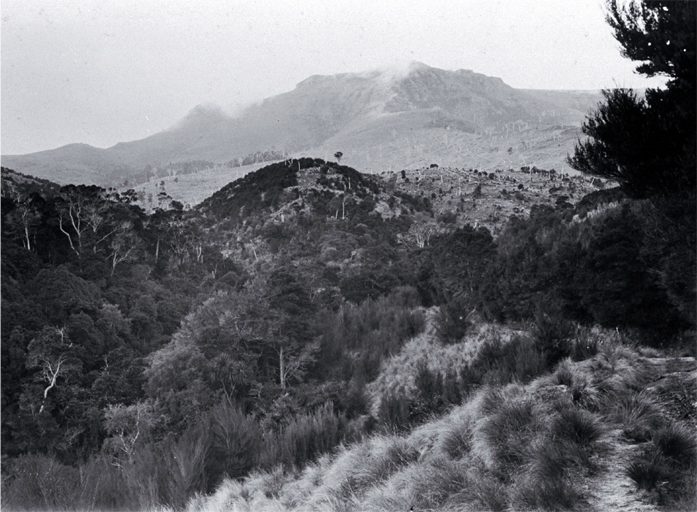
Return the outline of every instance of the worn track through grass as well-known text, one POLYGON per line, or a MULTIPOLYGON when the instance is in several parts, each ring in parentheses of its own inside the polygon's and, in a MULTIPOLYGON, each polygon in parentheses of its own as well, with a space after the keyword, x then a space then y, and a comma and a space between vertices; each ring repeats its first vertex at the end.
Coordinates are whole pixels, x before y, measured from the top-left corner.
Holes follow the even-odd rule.
MULTIPOLYGON (((596 512, 617 511, 657 512, 663 510, 651 503, 648 494, 637 488, 633 480, 627 475, 626 470, 630 462, 642 450, 642 445, 630 442, 622 435, 622 430, 618 428, 608 432, 604 441, 608 451, 603 454, 603 468, 599 475, 588 481, 584 487, 592 507, 596 512)), ((697 403, 684 404, 680 392, 684 390, 686 394, 694 398, 694 384, 697 380, 697 364, 694 357, 680 357, 678 358, 651 358, 645 359, 651 381, 646 390, 656 394, 674 419, 688 422, 694 426, 697 403), (692 410, 685 411, 686 407, 692 410)))
POLYGON ((635 483, 626 475, 626 469, 630 461, 640 449, 640 445, 633 445, 625 441, 620 428, 608 432, 605 441, 609 450, 604 456, 602 472, 587 483, 584 490, 588 493, 592 510, 599 512, 619 511, 656 512, 660 511, 657 507, 649 503, 643 492, 637 491, 635 483))

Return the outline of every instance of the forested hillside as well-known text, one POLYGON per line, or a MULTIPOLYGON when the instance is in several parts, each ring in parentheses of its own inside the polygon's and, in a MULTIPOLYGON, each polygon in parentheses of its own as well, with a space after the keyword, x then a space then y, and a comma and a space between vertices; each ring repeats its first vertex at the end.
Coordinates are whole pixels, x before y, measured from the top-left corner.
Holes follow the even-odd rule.
MULTIPOLYGON (((243 476, 256 467, 270 469, 280 463, 299 466, 338 445, 394 425, 409 426, 460 402, 480 380, 460 372, 431 376, 446 383, 442 398, 423 402, 392 388, 377 403, 374 384, 382 365, 433 319, 441 343, 456 344, 481 321, 596 324, 624 329, 653 346, 682 345, 681 336, 694 327, 689 298, 671 294, 646 262, 663 262, 661 247, 645 243, 651 203, 629 199, 618 189, 594 192, 574 206, 566 202, 534 206, 528 218, 513 217, 495 240, 487 229, 462 225, 457 215, 434 215, 430 199, 397 191, 388 181, 330 162, 302 158, 268 166, 228 185, 192 210, 184 211, 179 204, 147 214, 133 204, 133 195, 84 186, 59 187, 3 169, 3 455, 9 495, 25 500, 22 476, 33 467, 51 467, 60 483, 77 477, 72 468, 85 468, 109 490, 92 495, 97 508, 183 506, 192 492, 212 492, 224 476, 243 476), (424 239, 425 226, 434 231, 424 239)), ((541 370, 568 354, 538 347, 541 370)), ((50 506, 75 497, 55 490, 50 506)), ((47 506, 38 496, 31 506, 47 506)))

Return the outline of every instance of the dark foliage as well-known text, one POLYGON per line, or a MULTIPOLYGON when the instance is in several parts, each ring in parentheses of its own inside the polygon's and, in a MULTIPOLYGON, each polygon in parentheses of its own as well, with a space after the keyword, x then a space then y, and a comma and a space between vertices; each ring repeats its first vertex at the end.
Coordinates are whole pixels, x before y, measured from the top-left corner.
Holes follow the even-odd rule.
POLYGON ((537 349, 544 354, 548 367, 552 367, 562 359, 570 355, 572 346, 570 338, 573 332, 573 328, 571 323, 559 314, 549 314, 542 309, 538 309, 532 331, 537 349))
POLYGON ((224 187, 200 204, 198 208, 204 211, 209 211, 220 217, 224 217, 237 222, 267 208, 276 206, 279 202, 284 189, 297 185, 297 172, 301 169, 325 164, 320 160, 316 162, 311 159, 303 158, 299 160, 291 160, 273 164, 250 173, 224 187))
POLYGON ((666 89, 649 89, 641 100, 631 90, 619 89, 604 92, 606 101, 584 124, 582 131, 592 139, 578 144, 575 153, 568 161, 572 167, 587 173, 617 180, 629 195, 636 197, 648 197, 665 194, 695 193, 696 91, 695 59, 696 7, 695 2, 667 2, 647 0, 620 6, 616 0, 608 2, 609 11, 608 20, 625 56, 642 63, 636 70, 649 76, 662 75, 670 77, 666 89))
POLYGON ((468 318, 468 309, 469 304, 463 299, 455 299, 441 305, 437 318, 436 331, 438 336, 443 343, 457 343, 463 338, 471 324, 468 318))

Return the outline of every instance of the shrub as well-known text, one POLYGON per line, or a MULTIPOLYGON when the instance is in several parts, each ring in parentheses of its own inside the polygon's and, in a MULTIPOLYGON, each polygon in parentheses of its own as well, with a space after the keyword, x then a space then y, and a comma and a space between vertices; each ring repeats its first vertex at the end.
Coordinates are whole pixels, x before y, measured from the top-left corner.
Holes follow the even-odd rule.
POLYGON ((532 330, 535 342, 538 349, 545 354, 548 367, 553 367, 557 362, 564 358, 569 356, 571 351, 571 345, 569 340, 573 331, 573 327, 571 323, 558 314, 549 314, 539 309, 538 310, 535 317, 535 322, 532 330))
POLYGON ((440 340, 444 343, 457 343, 464 337, 471 325, 471 321, 467 320, 468 308, 468 302, 462 299, 454 299, 440 306, 440 310, 436 318, 436 332, 440 340))
MULTIPOLYGON (((33 510, 68 510, 74 507, 80 495, 80 477, 77 469, 62 464, 53 457, 42 455, 25 455, 11 461, 11 470, 12 478, 9 484, 3 483, 2 503, 3 508, 33 510)), ((3 473, 8 468, 3 467, 3 473)))
POLYGON ((148 510, 156 508, 163 504, 173 505, 178 502, 177 498, 181 499, 181 493, 172 487, 171 481, 174 462, 171 458, 171 453, 159 450, 152 445, 143 445, 134 454, 133 460, 123 465, 122 470, 128 491, 128 508, 140 510, 148 510), (175 498, 170 495, 171 489, 175 491, 175 498))
POLYGON ((410 402, 408 398, 403 395, 391 393, 381 398, 379 409, 378 416, 380 422, 387 427, 399 431, 405 429, 409 424, 409 410, 410 402))
POLYGON ((444 379, 443 380, 443 399, 445 404, 456 405, 460 404, 462 400, 462 396, 460 390, 460 388, 455 371, 452 368, 447 371, 444 379))
POLYGON ((123 475, 110 456, 99 454, 94 457, 78 468, 80 476, 80 496, 74 503, 74 508, 89 510, 121 510, 128 508, 129 504, 125 498, 129 495, 123 475))
POLYGON ((335 414, 332 403, 328 402, 312 413, 299 415, 286 425, 282 427, 277 434, 270 433, 264 441, 260 457, 260 466, 264 468, 271 468, 279 464, 287 466, 301 467, 321 454, 329 452, 343 440, 346 428, 346 421, 344 417, 340 417, 335 414))
POLYGON ((566 386, 571 387, 574 382, 574 377, 573 372, 568 363, 562 362, 557 368, 555 374, 555 379, 557 384, 566 386))
POLYGON ((533 340, 516 335, 509 343, 503 343, 498 337, 488 341, 481 346, 477 355, 467 368, 461 370, 461 379, 463 391, 467 392, 477 384, 504 385, 515 381, 528 382, 546 371, 546 362, 544 354, 540 352, 533 340))
POLYGON ((3 470, 13 475, 6 478, 3 474, 2 505, 9 510, 122 510, 135 507, 129 499, 129 491, 122 473, 109 456, 97 455, 78 468, 74 468, 60 464, 52 457, 37 455, 30 455, 4 461, 3 470))
POLYGON ((547 371, 544 354, 539 351, 533 341, 527 338, 517 337, 510 342, 515 349, 514 355, 515 361, 515 377, 518 381, 526 383, 547 371))
POLYGON ((382 297, 376 300, 368 299, 359 305, 344 303, 336 313, 330 313, 319 319, 317 327, 321 334, 321 348, 317 367, 324 373, 333 376, 338 368, 346 366, 348 373, 342 376, 347 380, 361 373, 365 382, 369 382, 377 376, 381 359, 399 350, 404 342, 422 332, 425 327, 425 318, 421 309, 412 309, 416 291, 407 287, 398 287, 390 297, 382 297), (348 354, 359 350, 362 355, 358 360, 348 354))
POLYGON ((581 361, 592 358, 594 356, 598 353, 598 337, 587 330, 584 330, 574 339, 571 348, 571 359, 574 361, 581 361))
POLYGON ((261 432, 257 423, 251 419, 246 417, 242 411, 229 402, 225 401, 214 408, 208 413, 211 421, 212 443, 207 467, 209 486, 207 491, 211 492, 213 487, 217 486, 224 475, 230 478, 238 478, 247 474, 257 462, 259 447, 262 443, 261 432))
POLYGON ((167 504, 174 507, 183 507, 190 496, 197 492, 201 493, 209 491, 209 476, 206 466, 211 457, 212 439, 210 421, 208 417, 204 417, 198 424, 193 427, 188 428, 165 456, 164 461, 169 471, 167 504))
POLYGON ((415 379, 415 383, 417 391, 417 400, 419 405, 422 410, 416 414, 421 417, 433 412, 439 412, 443 404, 443 381, 440 373, 434 373, 430 371, 425 361, 421 360, 418 364, 415 379))

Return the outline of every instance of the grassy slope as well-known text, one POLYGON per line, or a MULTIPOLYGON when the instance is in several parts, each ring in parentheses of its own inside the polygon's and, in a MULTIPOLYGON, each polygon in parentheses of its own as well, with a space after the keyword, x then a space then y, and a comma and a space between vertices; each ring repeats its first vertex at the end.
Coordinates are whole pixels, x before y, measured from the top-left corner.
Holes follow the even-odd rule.
MULTIPOLYGON (((153 205, 157 207, 157 196, 161 189, 161 182, 165 183, 165 190, 169 196, 185 205, 195 206, 228 184, 248 174, 275 162, 269 162, 259 163, 233 168, 222 166, 193 173, 176 176, 160 177, 134 187, 136 191, 145 193, 146 199, 142 207, 149 209, 150 205, 147 201, 147 194, 153 194, 153 205)), ((121 191, 131 187, 121 187, 121 191)))
POLYGON ((429 115, 425 110, 386 115, 354 130, 345 130, 316 148, 306 151, 314 155, 331 155, 338 150, 343 151, 345 164, 366 172, 398 171, 404 168, 426 167, 433 163, 443 166, 480 168, 489 171, 499 168, 519 167, 525 165, 535 165, 541 168, 554 168, 558 171, 567 166, 565 162, 566 155, 573 153, 574 145, 582 135, 578 126, 541 125, 495 126, 485 131, 472 133, 441 127, 428 127, 429 115))
MULTIPOLYGON (((403 436, 379 434, 325 456, 304 469, 280 468, 268 473, 256 473, 240 481, 225 481, 213 496, 193 498, 186 509, 191 512, 311 510, 358 511, 454 510, 561 509, 596 510, 692 510, 695 504, 695 384, 697 374, 694 358, 662 358, 656 351, 636 348, 611 332, 599 332, 600 346, 597 356, 582 362, 563 361, 552 374, 545 375, 526 385, 517 384, 479 389, 462 405, 403 436), (658 476, 653 485, 648 485, 646 475, 658 476), (645 489, 637 491, 637 480, 645 489)), ((390 380, 390 369, 397 361, 407 374, 412 361, 425 357, 437 362, 459 350, 467 360, 468 346, 482 336, 507 334, 497 326, 488 326, 456 347, 444 347, 432 339, 405 346, 401 355, 385 365, 382 380, 390 380)))
MULTIPOLYGON (((445 211, 454 211, 459 208, 458 223, 485 226, 495 234, 511 215, 526 216, 534 204, 546 204, 554 206, 557 198, 563 195, 567 196, 570 203, 574 203, 597 188, 578 176, 565 183, 558 179, 553 181, 546 177, 505 170, 494 174, 494 179, 479 176, 465 168, 455 168, 442 166, 436 169, 424 168, 414 168, 404 171, 409 183, 398 174, 395 190, 417 196, 424 195, 430 199, 435 192, 436 198, 432 200, 434 213, 438 215, 445 211), (481 185, 481 196, 474 198, 473 194, 477 185, 481 185), (504 188, 508 194, 502 195, 504 188), (554 186, 555 192, 549 192, 554 186)), ((146 198, 141 206, 147 209, 157 205, 157 196, 161 189, 160 183, 164 181, 167 194, 184 205, 194 206, 229 183, 273 162, 265 162, 237 168, 219 167, 190 174, 160 178, 135 186, 136 191, 143 193, 146 198), (147 202, 147 195, 152 194, 153 204, 147 202)), ((386 180, 390 180, 390 172, 381 175, 386 180)), ((334 159, 329 155, 328 160, 334 159)))

